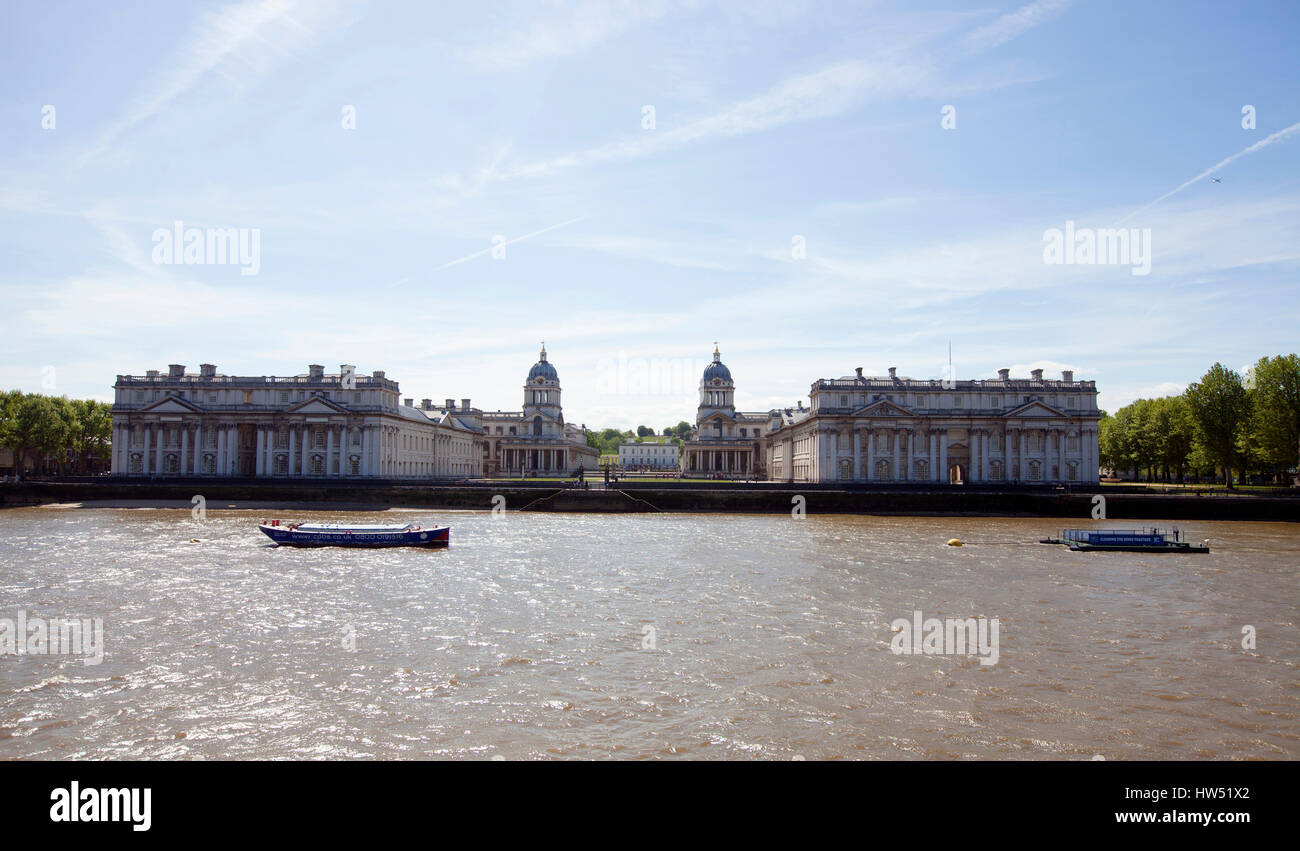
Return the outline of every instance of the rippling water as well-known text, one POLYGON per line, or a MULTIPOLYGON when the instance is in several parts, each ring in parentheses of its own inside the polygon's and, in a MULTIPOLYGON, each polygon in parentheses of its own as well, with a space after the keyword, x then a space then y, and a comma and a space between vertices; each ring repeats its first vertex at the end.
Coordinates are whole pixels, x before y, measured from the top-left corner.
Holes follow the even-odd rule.
POLYGON ((103 617, 107 654, 97 667, 68 656, 0 656, 0 757, 13 758, 919 758, 1295 758, 1300 755, 1299 643, 1295 622, 1300 573, 1300 524, 1181 523, 1191 539, 1212 538, 1209 556, 1079 554, 1033 542, 1060 526, 1052 520, 825 516, 513 514, 495 518, 484 512, 274 512, 292 519, 451 523, 453 545, 444 551, 274 548, 254 527, 262 512, 209 509, 206 521, 191 520, 189 510, 46 507, 0 511, 0 616, 103 617), (928 617, 997 617, 1001 653, 997 665, 981 666, 976 657, 893 655, 889 623, 918 609, 928 617), (1241 627, 1257 628, 1257 650, 1241 649, 1241 627), (954 535, 969 542, 963 549, 943 545, 954 535))

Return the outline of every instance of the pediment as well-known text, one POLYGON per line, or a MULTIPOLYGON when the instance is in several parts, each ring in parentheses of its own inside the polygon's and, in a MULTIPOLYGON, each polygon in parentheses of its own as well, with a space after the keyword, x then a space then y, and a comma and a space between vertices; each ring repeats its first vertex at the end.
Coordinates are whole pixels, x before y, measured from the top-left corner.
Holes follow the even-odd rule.
POLYGON ((868 405, 853 412, 853 416, 870 416, 875 417, 879 416, 890 417, 904 416, 908 417, 915 416, 914 412, 896 403, 883 399, 868 405))
POLYGON ((347 409, 340 406, 327 399, 320 397, 312 397, 284 408, 285 413, 302 414, 324 414, 347 413, 347 409))
POLYGON ((701 425, 717 420, 728 423, 736 422, 736 418, 721 412, 713 412, 698 421, 697 425, 701 425))
POLYGON ((191 413, 200 412, 202 409, 185 399, 174 396, 168 396, 141 409, 141 413, 191 413))
POLYGON ((1049 417, 1057 418, 1070 416, 1062 411, 1041 401, 1037 400, 1026 404, 1005 414, 1004 418, 1028 417, 1033 418, 1038 417, 1045 418, 1049 417))

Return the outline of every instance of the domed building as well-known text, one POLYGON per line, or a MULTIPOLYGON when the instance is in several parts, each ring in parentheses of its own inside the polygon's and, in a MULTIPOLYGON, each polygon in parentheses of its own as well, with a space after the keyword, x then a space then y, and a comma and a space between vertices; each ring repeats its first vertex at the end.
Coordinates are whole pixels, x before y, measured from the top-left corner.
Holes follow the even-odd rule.
POLYGON ((523 386, 524 395, 522 411, 481 412, 479 423, 486 440, 484 471, 487 476, 571 476, 579 471, 594 472, 597 468, 599 451, 588 445, 586 428, 565 423, 561 402, 561 386, 557 370, 549 360, 543 343, 537 362, 530 368, 523 386))
POLYGON ((692 477, 753 479, 765 477, 763 462, 766 454, 763 447, 763 431, 770 419, 770 413, 736 412, 734 399, 735 385, 730 370, 721 360, 716 342, 713 359, 703 372, 700 384, 696 423, 690 440, 683 443, 680 466, 684 476, 692 477))

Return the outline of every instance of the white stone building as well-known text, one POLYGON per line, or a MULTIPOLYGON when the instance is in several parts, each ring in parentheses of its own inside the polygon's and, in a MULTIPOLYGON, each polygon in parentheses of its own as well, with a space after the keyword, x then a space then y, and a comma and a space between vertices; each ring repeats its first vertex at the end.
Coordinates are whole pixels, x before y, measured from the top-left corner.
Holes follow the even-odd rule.
POLYGON ((809 410, 776 412, 765 442, 769 475, 775 481, 811 482, 1052 483, 1097 483, 1099 463, 1097 390, 1093 381, 1075 381, 1072 371, 1063 372, 1061 380, 1043 379, 1042 370, 1034 370, 1029 378, 1011 378, 1007 369, 999 370, 998 379, 959 381, 919 380, 898 377, 892 367, 886 377, 864 377, 860 368, 855 376, 818 380, 811 386, 809 410))
POLYGON ((214 365, 203 364, 198 374, 186 373, 184 365, 171 365, 166 375, 152 369, 142 376, 119 375, 114 388, 112 470, 118 476, 302 478, 460 478, 482 476, 482 436, 461 418, 401 403, 398 384, 380 371, 362 377, 349 365, 341 366, 339 374, 325 375, 323 366, 311 365, 303 376, 231 376, 218 374, 214 365))
POLYGON ((716 343, 712 362, 704 370, 699 387, 699 401, 695 426, 690 440, 684 442, 681 451, 681 467, 683 475, 695 477, 764 478, 763 435, 773 413, 749 413, 736 411, 734 399, 735 385, 729 369, 720 359, 720 353, 716 343))
POLYGON ((680 461, 678 445, 670 442, 624 442, 619 445, 619 466, 625 470, 648 470, 657 471, 678 469, 680 461))
POLYGON ((499 477, 543 476, 548 477, 568 477, 580 471, 593 472, 598 468, 599 451, 588 444, 586 427, 566 423, 562 412, 560 383, 556 369, 549 361, 543 344, 538 360, 530 369, 524 385, 523 408, 519 411, 477 411, 466 420, 482 432, 484 442, 482 466, 485 475, 499 477))

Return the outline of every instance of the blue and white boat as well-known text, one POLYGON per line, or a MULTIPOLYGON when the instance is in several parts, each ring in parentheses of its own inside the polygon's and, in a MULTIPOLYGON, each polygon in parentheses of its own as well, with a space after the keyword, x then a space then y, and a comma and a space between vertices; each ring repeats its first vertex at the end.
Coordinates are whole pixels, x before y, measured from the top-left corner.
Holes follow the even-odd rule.
POLYGON ((366 548, 404 546, 431 547, 444 547, 449 545, 450 526, 424 527, 418 524, 353 524, 285 523, 279 520, 261 522, 258 528, 278 545, 305 547, 333 546, 366 548))
POLYGON ((1180 531, 1176 529, 1145 528, 1124 530, 1118 529, 1064 529, 1058 538, 1043 539, 1041 543, 1064 544, 1074 551, 1113 551, 1167 553, 1206 553, 1210 552, 1208 541, 1197 544, 1184 540, 1180 531))

